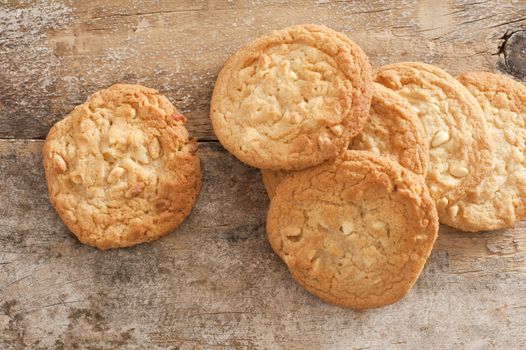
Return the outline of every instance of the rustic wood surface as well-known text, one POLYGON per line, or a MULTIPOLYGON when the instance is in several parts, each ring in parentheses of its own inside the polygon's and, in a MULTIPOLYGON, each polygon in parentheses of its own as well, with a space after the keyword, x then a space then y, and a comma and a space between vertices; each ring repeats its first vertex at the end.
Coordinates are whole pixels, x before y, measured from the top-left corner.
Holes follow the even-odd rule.
POLYGON ((295 284, 266 241, 264 223, 268 202, 257 170, 246 167, 224 151, 215 140, 208 118, 208 102, 216 75, 226 58, 246 41, 271 30, 297 23, 320 23, 345 32, 366 50, 374 66, 401 60, 419 60, 441 66, 454 74, 475 68, 511 74, 521 81, 526 76, 526 1, 518 1, 287 1, 101 1, 3 1, 0 7, 0 349, 437 349, 526 349, 526 220, 510 230, 480 234, 462 234, 444 226, 422 276, 404 301, 382 309, 358 312, 324 304, 295 284), (191 135, 199 137, 204 183, 194 211, 181 227, 159 241, 128 249, 104 252, 79 244, 68 232, 48 203, 40 154, 43 139, 48 129, 91 93, 116 82, 140 83, 161 90, 188 116, 191 135))

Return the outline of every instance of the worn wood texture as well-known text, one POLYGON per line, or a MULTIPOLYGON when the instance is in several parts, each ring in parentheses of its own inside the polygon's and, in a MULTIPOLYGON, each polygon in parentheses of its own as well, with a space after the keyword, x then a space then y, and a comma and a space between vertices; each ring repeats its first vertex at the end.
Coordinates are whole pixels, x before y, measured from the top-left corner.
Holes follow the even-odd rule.
POLYGON ((272 252, 265 238, 265 216, 268 203, 258 171, 242 165, 214 142, 200 142, 204 184, 193 213, 180 228, 159 241, 128 249, 104 252, 79 244, 69 233, 48 203, 40 155, 42 140, 50 126, 93 92, 116 82, 140 83, 163 91, 189 118, 190 133, 204 141, 216 140, 208 120, 208 102, 216 75, 226 58, 247 40, 286 25, 309 22, 325 24, 348 34, 366 50, 374 66, 401 60, 418 60, 439 65, 454 74, 467 70, 478 69, 505 72, 524 80, 526 1, 284 1, 272 0, 246 1, 68 1, 6 1, 0 3, 0 349, 416 349, 526 349, 526 220, 511 230, 481 234, 462 234, 442 226, 439 238, 424 272, 408 296, 395 305, 376 310, 357 312, 324 304, 293 283, 285 267, 272 252))
POLYGON ((0 229, 0 344, 2 349, 69 349, 78 348, 103 349, 123 347, 133 349, 202 349, 207 348, 242 349, 419 349, 423 348, 488 349, 523 349, 526 345, 524 330, 526 319, 526 221, 513 230, 477 235, 456 233, 444 227, 423 274, 407 297, 397 304, 377 310, 357 312, 325 304, 306 292, 292 281, 283 263, 273 254, 265 236, 265 215, 268 202, 257 170, 246 167, 229 155, 216 143, 203 143, 200 147, 204 177, 204 185, 192 215, 179 229, 156 242, 126 249, 103 252, 80 244, 68 232, 48 203, 40 157, 41 141, 16 140, 0 142, 0 191, 2 195, 0 229))
POLYGON ((364 48, 374 66, 404 60, 418 60, 439 65, 454 74, 471 69, 506 70, 504 51, 497 56, 503 35, 519 29, 526 24, 526 1, 407 1, 289 1, 265 0, 244 2, 236 1, 105 1, 8 1, 0 11, 0 138, 43 138, 53 123, 61 118, 90 94, 115 82, 141 83, 158 89, 169 97, 190 119, 189 128, 193 135, 205 140, 216 139, 208 120, 209 98, 216 74, 228 56, 248 40, 278 28, 293 24, 309 22, 328 25, 347 34, 364 48))

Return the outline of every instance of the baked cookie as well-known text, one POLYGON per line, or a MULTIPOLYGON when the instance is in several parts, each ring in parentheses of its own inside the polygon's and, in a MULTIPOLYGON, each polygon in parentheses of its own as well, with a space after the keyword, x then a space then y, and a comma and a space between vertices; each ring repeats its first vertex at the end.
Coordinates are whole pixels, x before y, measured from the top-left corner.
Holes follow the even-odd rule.
POLYGON ((350 138, 361 130, 367 118, 372 94, 372 84, 371 69, 367 57, 359 47, 343 35, 328 28, 314 25, 297 25, 273 32, 269 35, 255 40, 244 46, 226 62, 217 79, 212 97, 210 115, 214 130, 221 144, 241 161, 257 168, 279 170, 296 170, 319 164, 328 159, 332 159, 346 149, 350 138))
MULTIPOLYGON (((406 100, 391 90, 374 82, 374 91, 368 120, 363 129, 351 142, 349 148, 355 150, 367 150, 377 155, 383 155, 395 160, 408 169, 419 175, 425 175, 427 170, 429 149, 426 135, 418 116, 406 100)), ((269 197, 273 197, 277 186, 287 175, 288 171, 280 171, 262 170, 263 181, 269 197)))
POLYGON ((437 237, 438 221, 435 206, 422 177, 415 175, 392 160, 363 151, 348 151, 335 161, 291 174, 281 182, 271 203, 267 218, 267 233, 272 248, 285 262, 296 281, 309 291, 325 301, 347 307, 359 309, 379 307, 398 301, 408 292, 418 277, 437 237))
POLYGON ((492 170, 477 187, 471 189, 461 201, 452 203, 440 208, 443 213, 441 217, 443 223, 462 230, 471 232, 501 229, 512 226, 526 215, 526 86, 504 76, 485 72, 471 72, 459 76, 458 80, 468 88, 478 101, 485 113, 492 139, 495 145, 495 154, 492 170))
POLYGON ((179 225, 191 211, 200 187, 200 167, 196 141, 190 141, 185 125, 186 120, 167 99, 156 91, 142 86, 118 84, 94 94, 83 104, 77 107, 66 117, 51 128, 43 147, 43 159, 50 201, 66 225, 82 243, 105 249, 129 246, 157 239, 179 225))
MULTIPOLYGON (((463 198, 468 190, 478 185, 491 168, 493 148, 484 114, 476 100, 466 88, 447 73, 437 67, 417 62, 403 62, 380 67, 375 73, 375 80, 381 84, 397 92, 403 97, 407 99, 417 112, 426 132, 429 143, 429 163, 426 181, 429 187, 431 195, 440 209, 448 203, 453 203, 463 198)), ((438 215, 442 218, 441 211, 438 215)))

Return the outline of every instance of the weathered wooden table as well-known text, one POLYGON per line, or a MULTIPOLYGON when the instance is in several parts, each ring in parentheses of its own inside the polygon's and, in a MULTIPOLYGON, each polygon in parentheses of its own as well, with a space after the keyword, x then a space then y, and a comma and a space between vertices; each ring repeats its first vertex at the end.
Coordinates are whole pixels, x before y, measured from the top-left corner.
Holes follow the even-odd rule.
POLYGON ((0 349, 275 349, 526 349, 526 220, 511 230, 478 234, 462 234, 442 226, 437 244, 421 278, 404 301, 382 309, 359 312, 326 305, 293 283, 283 263, 273 254, 265 237, 265 216, 268 203, 258 170, 248 168, 224 151, 216 141, 208 119, 209 100, 216 74, 227 57, 243 43, 273 29, 306 22, 324 24, 344 32, 362 46, 375 66, 402 60, 419 60, 441 66, 453 74, 476 68, 513 74, 520 80, 526 73, 526 1, 355 1, 191 1, 17 1, 0 1, 0 349), (140 83, 164 92, 189 118, 189 131, 200 140, 204 184, 194 211, 181 227, 161 240, 132 248, 103 252, 81 245, 72 237, 48 203, 40 155, 42 141, 51 125, 97 90, 117 82, 140 83))

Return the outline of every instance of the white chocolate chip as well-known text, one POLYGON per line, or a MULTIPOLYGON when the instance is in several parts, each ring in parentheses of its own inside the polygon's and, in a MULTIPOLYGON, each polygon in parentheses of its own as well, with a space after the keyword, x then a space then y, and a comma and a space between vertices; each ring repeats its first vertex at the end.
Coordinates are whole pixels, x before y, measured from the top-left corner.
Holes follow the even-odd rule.
POLYGON ((154 137, 148 146, 148 152, 152 159, 156 159, 159 157, 160 153, 160 145, 158 139, 154 137))
POLYGON ((373 139, 369 136, 368 136, 364 138, 364 143, 367 147, 371 148, 374 147, 374 143, 373 139))
POLYGON ((54 168, 58 173, 64 173, 67 169, 67 165, 64 159, 60 156, 56 154, 55 154, 53 158, 54 168))
POLYGON ((511 130, 508 129, 504 131, 505 138, 509 143, 514 144, 516 143, 517 138, 515 133, 511 130))
POLYGON ((75 184, 79 185, 83 183, 83 178, 81 174, 76 171, 70 174, 70 180, 75 184))
POLYGON ((328 136, 320 135, 318 139, 319 146, 323 149, 331 145, 331 140, 327 137, 328 136))
POLYGON ((393 182, 397 186, 404 186, 404 179, 401 177, 396 177, 393 182))
POLYGON ((318 272, 320 269, 320 258, 316 258, 312 263, 312 271, 314 272, 318 272))
POLYGON ((283 67, 285 69, 289 69, 291 64, 290 65, 290 61, 288 60, 284 60, 280 63, 281 67, 283 67))
POLYGON ((459 211, 459 207, 455 205, 448 208, 448 212, 452 218, 456 217, 459 211))
POLYGON ((297 80, 298 78, 297 74, 293 71, 291 70, 289 74, 290 76, 293 80, 297 80))
POLYGON ((443 208, 447 206, 448 203, 448 199, 444 197, 440 199, 437 202, 437 204, 439 208, 443 208))
POLYGON ((426 239, 426 235, 418 234, 420 235, 416 235, 415 238, 415 240, 420 241, 422 241, 426 239))
POLYGON ((469 174, 469 170, 467 168, 460 166, 452 166, 449 171, 451 175, 452 175, 459 178, 467 176, 469 174))
POLYGON ((380 151, 377 147, 373 147, 370 149, 370 153, 371 152, 375 155, 380 155, 380 151))
POLYGON ((372 223, 370 227, 372 229, 370 230, 377 231, 384 230, 386 224, 380 221, 376 221, 372 223))
POLYGON ((338 137, 342 135, 344 131, 343 127, 340 125, 335 125, 331 127, 331 131, 338 137))
POLYGON ((341 225, 341 231, 342 231, 344 235, 350 235, 348 234, 352 233, 353 227, 352 223, 351 223, 347 221, 343 221, 341 225))
POLYGON ((107 180, 108 183, 112 184, 117 182, 122 176, 125 172, 125 169, 121 168, 123 167, 116 166, 116 167, 112 169, 108 175, 107 180))
POLYGON ((433 137, 431 144, 433 148, 441 145, 448 141, 449 139, 449 135, 447 132, 443 131, 438 131, 433 137))
POLYGON ((261 54, 258 61, 258 70, 266 70, 269 66, 271 62, 271 60, 269 56, 265 54, 261 54))
POLYGON ((144 164, 148 164, 150 162, 149 157, 148 157, 146 148, 142 145, 139 145, 135 148, 134 153, 134 158, 138 161, 144 164))
POLYGON ((288 120, 293 124, 299 124, 302 120, 302 118, 300 114, 298 113, 291 113, 286 116, 288 116, 288 120))

